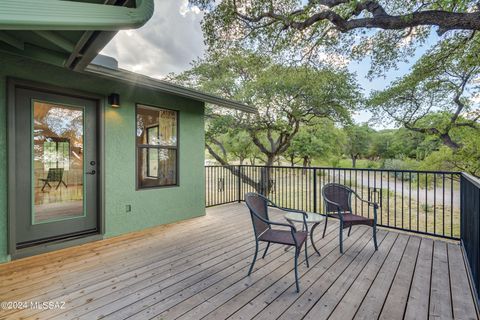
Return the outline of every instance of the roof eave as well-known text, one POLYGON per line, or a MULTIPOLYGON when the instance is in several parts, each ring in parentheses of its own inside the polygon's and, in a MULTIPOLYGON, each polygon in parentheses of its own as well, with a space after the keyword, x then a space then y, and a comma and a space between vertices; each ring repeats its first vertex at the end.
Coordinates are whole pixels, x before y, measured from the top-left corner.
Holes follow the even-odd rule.
POLYGON ((258 112, 256 108, 242 103, 226 99, 175 84, 162 80, 156 79, 124 70, 117 70, 91 64, 85 68, 86 72, 100 77, 112 79, 133 84, 137 86, 144 87, 164 92, 173 94, 187 98, 228 108, 250 113, 256 113, 258 112))
POLYGON ((115 35, 118 30, 138 28, 144 25, 151 17, 154 11, 154 0, 135 0, 135 7, 126 7, 127 2, 120 0, 106 0, 101 4, 82 2, 51 0, 0 0, 0 7, 0 41, 10 46, 9 52, 14 54, 23 55, 48 63, 55 62, 52 64, 59 65, 77 71, 83 70, 115 35), (14 31, 31 31, 48 42, 60 48, 60 53, 36 48, 41 53, 30 55, 25 48, 25 44, 11 36, 1 30, 14 31), (83 31, 82 36, 76 42, 72 42, 55 33, 57 31, 83 31), (67 53, 60 62, 58 56, 62 52, 67 53))
POLYGON ((152 17, 154 10, 154 0, 136 0, 136 4, 135 8, 101 4, 68 1, 50 0, 24 0, 20 1, 14 0, 2 0, 0 3, 0 30, 46 30, 53 31, 57 30, 66 31, 117 31, 123 29, 134 29, 142 26, 152 17))

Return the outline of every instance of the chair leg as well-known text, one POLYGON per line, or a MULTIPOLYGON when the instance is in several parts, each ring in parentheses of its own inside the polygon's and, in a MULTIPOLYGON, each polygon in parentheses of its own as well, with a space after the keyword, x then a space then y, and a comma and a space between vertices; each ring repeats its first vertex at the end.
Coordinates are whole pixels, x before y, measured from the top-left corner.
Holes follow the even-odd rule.
POLYGON ((298 271, 298 257, 300 252, 298 248, 295 248, 295 257, 294 261, 295 265, 294 267, 295 271, 295 274, 296 290, 298 294, 300 290, 299 289, 298 271))
POLYGON ((307 242, 308 242, 306 238, 305 243, 305 255, 306 265, 308 269, 309 267, 308 255, 307 250, 307 242))
POLYGON ((343 223, 344 222, 340 221, 339 236, 340 249, 340 253, 343 254, 343 223))
POLYGON ((373 237, 375 249, 377 252, 378 248, 376 233, 376 225, 374 225, 373 228, 373 237))
POLYGON ((349 237, 351 232, 352 226, 350 226, 348 231, 348 235, 347 236, 349 237))
POLYGON ((325 235, 327 227, 328 216, 329 215, 325 216, 324 229, 322 237, 323 239, 325 236, 325 235))
POLYGON ((264 259, 266 255, 270 245, 270 242, 268 242, 263 255, 262 258, 263 259, 264 259))
POLYGON ((67 188, 68 188, 67 184, 62 180, 61 179, 61 184, 62 182, 66 189, 67 188))
POLYGON ((55 189, 55 190, 59 190, 58 189, 60 186, 62 182, 61 180, 57 185, 55 189))
POLYGON ((257 257, 258 251, 258 241, 256 241, 255 252, 253 260, 248 273, 248 277, 250 275, 252 271, 257 257))
POLYGON ((44 182, 44 184, 41 190, 43 192, 46 186, 47 186, 47 182, 44 182))

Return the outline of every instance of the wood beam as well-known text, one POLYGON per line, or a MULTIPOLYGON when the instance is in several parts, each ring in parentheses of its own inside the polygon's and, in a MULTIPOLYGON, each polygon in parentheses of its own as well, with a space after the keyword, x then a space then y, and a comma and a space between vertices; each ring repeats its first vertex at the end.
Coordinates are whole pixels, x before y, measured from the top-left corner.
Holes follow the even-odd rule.
POLYGON ((70 53, 74 51, 75 45, 68 40, 64 38, 58 34, 50 31, 32 31, 36 34, 46 40, 65 51, 70 53))
POLYGON ((10 35, 4 31, 0 31, 0 41, 2 41, 13 47, 20 50, 24 50, 24 42, 10 35))

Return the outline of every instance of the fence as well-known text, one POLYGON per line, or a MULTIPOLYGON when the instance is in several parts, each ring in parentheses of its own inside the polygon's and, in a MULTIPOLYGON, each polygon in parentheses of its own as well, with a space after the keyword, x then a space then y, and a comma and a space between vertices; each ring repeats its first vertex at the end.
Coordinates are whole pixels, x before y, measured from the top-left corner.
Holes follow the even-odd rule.
MULTIPOLYGON (((356 191, 360 197, 379 203, 378 222, 381 226, 435 236, 458 240, 460 236, 460 183, 461 173, 455 172, 420 171, 400 170, 329 168, 320 167, 248 166, 206 166, 206 206, 210 206, 243 201, 245 192, 259 192, 266 195, 280 206, 312 212, 322 213, 324 204, 321 195, 321 189, 325 184, 333 182, 344 184, 356 191)), ((357 214, 365 216, 373 216, 373 209, 359 201, 353 200, 352 206, 357 214)))
POLYGON ((479 271, 480 265, 480 181, 477 179, 467 174, 462 174, 461 181, 461 237, 462 243, 471 271, 472 280, 477 290, 477 300, 479 295, 480 283, 479 271))

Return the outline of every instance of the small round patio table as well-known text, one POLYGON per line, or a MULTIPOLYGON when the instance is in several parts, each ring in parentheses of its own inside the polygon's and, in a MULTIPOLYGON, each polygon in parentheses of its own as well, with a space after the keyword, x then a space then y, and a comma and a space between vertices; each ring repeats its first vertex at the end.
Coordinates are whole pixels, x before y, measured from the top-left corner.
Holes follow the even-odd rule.
MULTIPOLYGON (((312 228, 310 230, 309 228, 310 239, 313 247, 319 256, 321 254, 320 253, 317 249, 314 242, 313 237, 313 233, 316 227, 324 220, 324 216, 320 215, 320 214, 308 212, 306 220, 307 224, 312 224, 312 228)), ((295 222, 303 224, 304 220, 303 219, 303 215, 302 213, 294 212, 290 212, 286 214, 285 213, 285 218, 289 224, 291 224, 293 227, 295 222)))

